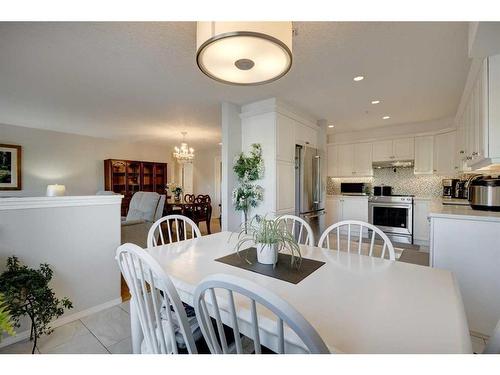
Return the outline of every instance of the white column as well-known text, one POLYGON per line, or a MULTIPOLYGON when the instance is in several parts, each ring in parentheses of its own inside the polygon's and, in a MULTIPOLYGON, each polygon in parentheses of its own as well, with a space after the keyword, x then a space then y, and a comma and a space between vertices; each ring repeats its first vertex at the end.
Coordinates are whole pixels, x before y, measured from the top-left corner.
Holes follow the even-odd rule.
POLYGON ((238 231, 241 224, 241 213, 237 211, 233 208, 231 197, 232 191, 237 182, 236 177, 232 169, 234 159, 241 151, 241 130, 240 107, 231 103, 223 102, 221 107, 222 137, 222 184, 221 188, 222 192, 222 230, 238 231))

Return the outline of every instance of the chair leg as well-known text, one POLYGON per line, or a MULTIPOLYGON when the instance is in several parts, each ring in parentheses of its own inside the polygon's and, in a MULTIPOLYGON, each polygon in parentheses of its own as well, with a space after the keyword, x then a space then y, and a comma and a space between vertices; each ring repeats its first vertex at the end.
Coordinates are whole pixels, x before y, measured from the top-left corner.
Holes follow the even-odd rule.
POLYGON ((210 220, 208 218, 206 221, 207 230, 208 234, 211 234, 210 224, 210 220))

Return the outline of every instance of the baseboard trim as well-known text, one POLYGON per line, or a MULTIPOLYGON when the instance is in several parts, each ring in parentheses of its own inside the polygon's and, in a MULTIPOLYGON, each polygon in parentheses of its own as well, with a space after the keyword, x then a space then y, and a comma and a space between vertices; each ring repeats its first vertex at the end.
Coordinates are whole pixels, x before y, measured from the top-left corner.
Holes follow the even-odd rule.
MULTIPOLYGON (((80 319, 98 312, 114 306, 118 305, 122 303, 122 298, 117 298, 104 303, 72 314, 66 315, 52 322, 51 325, 52 328, 56 328, 66 324, 80 319)), ((29 330, 17 333, 15 336, 10 336, 4 337, 0 343, 0 348, 2 348, 26 339, 28 338, 30 333, 29 330)))

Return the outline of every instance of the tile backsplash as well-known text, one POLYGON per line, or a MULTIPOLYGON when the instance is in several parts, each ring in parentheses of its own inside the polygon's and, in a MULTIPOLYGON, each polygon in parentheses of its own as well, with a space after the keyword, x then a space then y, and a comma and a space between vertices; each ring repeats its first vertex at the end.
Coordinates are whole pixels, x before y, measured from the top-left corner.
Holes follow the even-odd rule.
POLYGON ((393 194, 404 194, 413 195, 417 197, 432 197, 437 198, 441 196, 442 192, 441 180, 450 176, 424 175, 415 175, 412 168, 397 168, 395 171, 391 168, 384 168, 380 169, 374 169, 374 173, 373 177, 368 177, 358 178, 354 177, 338 178, 328 177, 327 182, 327 194, 340 194, 340 182, 362 182, 371 184, 371 187, 381 185, 391 186, 393 194))

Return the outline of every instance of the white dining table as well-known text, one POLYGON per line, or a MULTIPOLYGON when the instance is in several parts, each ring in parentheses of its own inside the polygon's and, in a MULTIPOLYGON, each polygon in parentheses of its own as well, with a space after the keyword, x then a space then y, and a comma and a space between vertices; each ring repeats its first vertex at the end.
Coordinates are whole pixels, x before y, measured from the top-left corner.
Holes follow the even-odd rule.
MULTIPOLYGON (((318 332, 332 353, 473 353, 464 308, 456 279, 449 271, 371 257, 362 255, 307 246, 301 246, 302 257, 323 261, 325 264, 297 284, 293 284, 216 261, 216 259, 234 252, 238 234, 227 232, 221 232, 216 234, 147 249, 171 278, 183 302, 193 305, 193 294, 196 287, 205 277, 215 274, 230 274, 250 280, 272 291, 288 302, 304 316, 318 332)), ((133 353, 139 352, 142 336, 132 296, 131 307, 133 353)), ((250 319, 248 314, 240 319, 250 319)))

